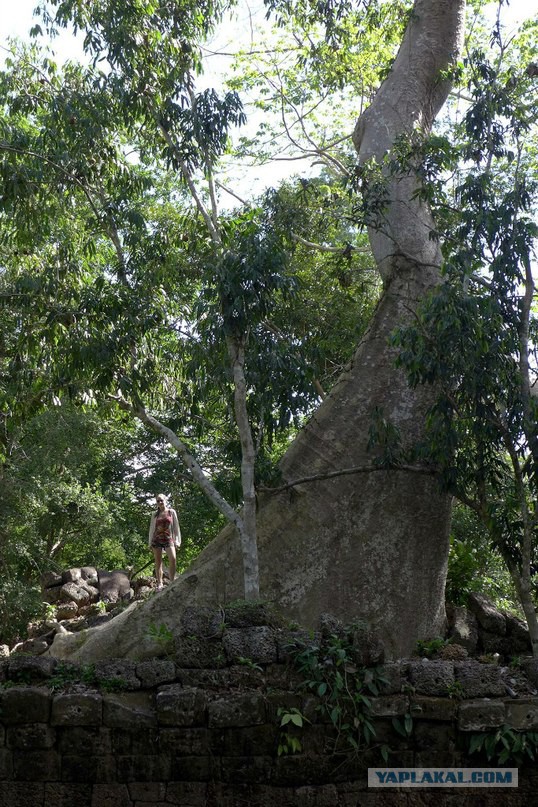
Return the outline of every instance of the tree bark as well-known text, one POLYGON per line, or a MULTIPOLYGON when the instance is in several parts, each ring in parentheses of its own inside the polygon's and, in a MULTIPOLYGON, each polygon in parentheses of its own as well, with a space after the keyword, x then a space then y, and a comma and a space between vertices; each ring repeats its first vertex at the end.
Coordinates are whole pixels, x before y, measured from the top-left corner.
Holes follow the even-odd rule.
POLYGON ((247 387, 244 369, 245 361, 245 337, 235 338, 228 336, 227 341, 228 350, 234 382, 234 398, 235 418, 241 442, 241 474, 243 505, 240 525, 238 529, 242 553, 244 577, 244 595, 247 600, 259 599, 259 568, 257 544, 257 523, 255 477, 255 468, 256 452, 247 410, 247 387))
MULTIPOLYGON (((276 494, 267 493, 259 498, 258 543, 261 594, 306 627, 316 627, 321 613, 329 612, 347 622, 362 619, 379 631, 389 657, 405 657, 415 650, 417 640, 439 636, 444 626, 444 588, 448 550, 450 503, 433 477, 402 469, 382 471, 322 479, 276 494)), ((387 179, 390 202, 380 227, 369 231, 373 252, 384 282, 384 290, 370 326, 345 373, 286 453, 281 465, 284 482, 371 463, 376 456, 367 446, 375 407, 399 429, 404 445, 411 446, 421 439, 426 411, 432 402, 433 391, 425 386, 411 391, 403 373, 394 369, 394 353, 387 343, 393 329, 407 321, 424 295, 439 282, 440 248, 430 235, 434 225, 430 210, 416 195, 418 180, 412 172, 387 179)), ((399 136, 419 131, 427 133, 450 88, 439 74, 456 60, 462 43, 465 0, 417 0, 392 71, 357 124, 354 139, 362 165, 374 157, 379 164, 399 136)), ((173 628, 187 604, 222 603, 243 595, 241 547, 234 527, 225 528, 195 561, 190 570, 158 597, 159 621, 173 628)), ((144 653, 143 638, 156 615, 156 603, 149 602, 141 607, 133 608, 101 628, 91 630, 78 650, 71 637, 57 636, 50 652, 55 656, 93 659, 116 655, 139 659, 144 653)))

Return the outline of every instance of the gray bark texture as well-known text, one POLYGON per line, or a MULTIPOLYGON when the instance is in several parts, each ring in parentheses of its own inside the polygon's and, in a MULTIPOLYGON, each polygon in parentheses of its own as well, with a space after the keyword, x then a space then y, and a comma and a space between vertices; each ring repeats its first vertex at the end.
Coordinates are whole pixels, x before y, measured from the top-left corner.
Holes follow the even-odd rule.
MULTIPOLYGON (((260 595, 306 627, 316 627, 322 612, 329 612, 347 623, 361 619, 379 632, 389 658, 408 656, 415 650, 417 640, 433 638, 445 628, 444 598, 450 506, 433 476, 406 470, 379 470, 306 483, 280 493, 260 496, 258 516, 260 595)), ((394 327, 407 321, 425 293, 439 282, 440 249, 429 236, 434 224, 428 207, 412 196, 418 183, 412 174, 387 179, 391 202, 378 229, 369 232, 373 251, 384 282, 384 291, 370 326, 345 373, 288 450, 280 466, 285 481, 371 464, 375 456, 367 447, 374 407, 382 408, 384 416, 399 428, 404 444, 411 445, 422 437, 425 412, 432 401, 431 389, 410 390, 403 375, 394 369, 394 354, 386 342, 394 327)), ((462 43, 465 0, 417 0, 393 70, 358 123, 353 137, 362 164, 375 157, 379 164, 398 136, 417 130, 427 133, 450 88, 439 76, 457 57, 462 43)), ((163 623, 173 630, 188 604, 220 604, 243 596, 243 568, 240 543, 232 525, 221 532, 180 579, 142 606, 132 606, 110 623, 77 636, 58 635, 50 651, 54 656, 88 660, 117 656, 140 658, 150 653, 146 639, 151 623, 163 623)))

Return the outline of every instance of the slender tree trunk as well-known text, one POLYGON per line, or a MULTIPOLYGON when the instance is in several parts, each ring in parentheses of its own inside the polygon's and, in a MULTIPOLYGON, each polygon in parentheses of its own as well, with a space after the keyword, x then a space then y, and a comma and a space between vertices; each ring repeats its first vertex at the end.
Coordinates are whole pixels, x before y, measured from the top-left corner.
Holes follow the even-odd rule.
MULTIPOLYGON (((259 498, 258 541, 261 597, 272 601, 305 626, 316 627, 322 612, 329 612, 347 622, 362 618, 379 631, 389 657, 407 656, 415 650, 417 640, 436 637, 444 627, 444 586, 446 573, 450 503, 431 476, 400 469, 323 479, 259 498)), ((431 233, 434 228, 430 209, 417 197, 418 181, 412 170, 406 176, 386 177, 390 202, 378 227, 369 231, 373 252, 384 282, 384 291, 370 327, 345 373, 286 453, 280 467, 285 481, 372 463, 375 455, 368 448, 373 411, 377 408, 399 429, 405 445, 415 444, 422 436, 426 411, 432 402, 433 391, 424 386, 410 391, 404 374, 394 369, 394 354, 387 342, 393 329, 409 320, 423 296, 439 282, 440 250, 431 233)), ((399 136, 428 131, 450 88, 440 75, 457 59, 462 42, 465 0, 417 0, 393 69, 357 125, 354 139, 362 165, 374 157, 380 164, 399 136)), ((234 527, 226 527, 196 560, 190 570, 159 599, 159 620, 173 626, 186 606, 193 603, 221 603, 243 595, 241 547, 234 527)), ((70 638, 56 637, 52 655, 95 659, 117 654, 138 659, 143 653, 143 638, 156 613, 151 601, 92 632, 78 651, 70 638)))
POLYGON ((532 587, 530 577, 530 566, 529 571, 526 575, 524 566, 521 572, 511 556, 505 556, 505 561, 523 609, 527 622, 533 655, 538 657, 538 622, 535 605, 532 594, 532 587))
POLYGON ((227 342, 234 383, 234 398, 235 418, 239 433, 242 451, 241 472, 243 503, 239 533, 243 562, 245 599, 259 599, 259 570, 257 545, 256 516, 255 464, 256 452, 247 410, 247 388, 244 370, 245 356, 245 337, 237 339, 228 336, 227 342))

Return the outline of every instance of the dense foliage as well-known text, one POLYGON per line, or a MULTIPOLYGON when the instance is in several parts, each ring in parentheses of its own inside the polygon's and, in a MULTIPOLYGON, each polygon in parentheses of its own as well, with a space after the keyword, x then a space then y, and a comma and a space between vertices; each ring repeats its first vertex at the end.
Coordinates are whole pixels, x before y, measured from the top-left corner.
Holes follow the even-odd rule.
MULTIPOLYGON (((41 4, 43 30, 72 27, 82 33, 87 63, 59 65, 35 43, 14 46, 0 74, 0 442, 1 480, 0 553, 6 572, 0 585, 1 639, 12 640, 39 606, 39 574, 48 568, 84 564, 139 567, 147 561, 146 532, 152 497, 158 490, 170 493, 186 537, 178 563, 184 568, 225 521, 209 503, 166 440, 131 418, 142 406, 182 440, 221 497, 237 512, 246 498, 240 470, 245 448, 238 427, 229 341, 244 349, 245 409, 255 449, 255 482, 277 476, 277 462, 294 432, 333 385, 365 329, 380 291, 364 230, 370 212, 384 206, 382 182, 368 200, 357 205, 351 127, 388 70, 406 22, 411 2, 267 3, 268 15, 277 25, 265 46, 237 53, 227 84, 208 89, 201 79, 203 43, 221 19, 228 4, 179 0, 164 5, 152 0, 127 4, 111 0, 50 0, 41 4), (230 180, 234 162, 309 159, 314 166, 257 195, 230 180)), ((535 563, 536 408, 529 389, 534 379, 534 317, 522 288, 532 297, 533 182, 536 57, 531 23, 514 41, 505 42, 499 25, 494 34, 497 60, 472 49, 484 32, 475 21, 467 63, 460 65, 458 109, 430 141, 404 141, 390 158, 395 172, 401 163, 417 165, 436 214, 445 255, 447 283, 425 308, 416 327, 395 337, 412 384, 435 382, 443 393, 430 417, 430 445, 415 448, 415 456, 441 469, 444 484, 477 513, 498 553, 520 568, 535 563)), ((451 577, 457 598, 471 585, 466 571, 451 577)), ((489 566, 476 564, 476 574, 490 575, 489 566)))
POLYGON ((411 384, 434 384, 440 393, 428 417, 428 439, 420 453, 439 470, 443 485, 476 514, 488 533, 491 545, 504 559, 528 621, 535 645, 538 639, 534 603, 538 516, 538 409, 533 389, 537 379, 534 259, 537 228, 536 135, 536 52, 535 25, 529 25, 511 51, 498 24, 493 33, 491 55, 478 50, 469 54, 466 84, 468 106, 451 142, 441 137, 433 141, 420 169, 430 172, 429 192, 438 209, 439 236, 443 241, 445 282, 422 306, 417 322, 393 337, 399 349, 399 364, 406 369, 411 384), (453 181, 446 182, 449 170, 453 181))

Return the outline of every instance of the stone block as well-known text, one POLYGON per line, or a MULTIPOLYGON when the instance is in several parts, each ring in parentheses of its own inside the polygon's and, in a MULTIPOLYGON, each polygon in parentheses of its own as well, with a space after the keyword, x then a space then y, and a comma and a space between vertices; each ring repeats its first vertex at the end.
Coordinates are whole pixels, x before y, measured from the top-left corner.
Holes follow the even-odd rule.
POLYGON ((410 662, 408 667, 409 679, 417 694, 434 696, 447 695, 454 682, 454 666, 453 662, 447 661, 435 661, 423 660, 425 661, 410 662))
POLYGON ((480 700, 476 701, 461 702, 458 713, 458 728, 462 731, 487 731, 488 729, 500 726, 505 722, 506 715, 504 702, 497 702, 486 700, 480 700))
POLYGON ((124 784, 95 784, 92 790, 92 798, 91 807, 132 807, 132 803, 127 786, 124 784))
POLYGON ((78 583, 82 577, 80 568, 72 568, 63 571, 61 577, 63 584, 72 583, 78 583))
POLYGON ((171 758, 170 776, 169 778, 173 781, 202 782, 209 781, 214 778, 219 762, 210 757, 186 756, 184 757, 175 757, 171 758))
POLYGON ((435 767, 439 768, 452 767, 459 767, 460 753, 457 749, 456 732, 453 726, 448 727, 438 723, 422 722, 418 721, 414 730, 415 740, 415 751, 413 767, 435 767))
MULTIPOLYGON (((67 620, 71 619, 77 615, 79 611, 79 607, 76 602, 72 601, 65 602, 59 602, 57 606, 56 615, 57 620, 67 620)), ((81 611, 84 607, 86 606, 81 606, 81 611)))
POLYGON ((44 803, 43 807, 91 807, 91 802, 92 796, 91 785, 86 784, 45 783, 44 803))
POLYGON ((138 730, 128 732, 120 730, 114 730, 115 753, 129 753, 134 755, 141 754, 157 754, 161 752, 167 753, 167 749, 161 746, 159 727, 149 729, 149 727, 142 732, 138 730), (130 733, 130 751, 127 750, 125 740, 130 733))
POLYGON ((51 724, 55 726, 100 726, 103 712, 103 698, 98 692, 87 692, 58 694, 54 696, 52 702, 51 724))
POLYGON ((12 655, 9 659, 6 670, 6 676, 8 680, 15 681, 21 681, 26 683, 30 680, 35 681, 40 681, 50 679, 53 675, 57 666, 57 660, 51 657, 47 657, 16 655, 12 655))
POLYGON ((274 609, 266 603, 257 601, 239 601, 226 604, 225 609, 225 623, 227 628, 246 628, 260 626, 278 627, 282 621, 274 609))
POLYGON ((233 689, 233 675, 230 668, 217 669, 199 668, 188 669, 176 667, 177 683, 185 688, 192 687, 219 691, 233 689))
POLYGON ((109 661, 99 661, 95 663, 94 668, 96 680, 100 683, 111 686, 116 686, 128 690, 138 690, 142 686, 136 674, 137 663, 129 660, 117 659, 109 661))
POLYGON ((505 686, 502 676, 500 667, 494 664, 483 664, 474 660, 455 663, 455 670, 456 680, 460 686, 461 694, 463 698, 471 698, 505 696, 505 686))
POLYGON ((263 757, 257 756, 246 756, 240 757, 221 757, 221 775, 223 783, 257 783, 265 781, 269 781, 272 768, 272 757, 268 756, 263 757))
MULTIPOLYGON (((171 774, 171 760, 169 754, 162 753, 155 755, 142 754, 136 755, 119 755, 116 757, 117 767, 117 782, 148 782, 157 781, 166 782, 173 778, 179 778, 171 774)), ((206 758, 202 758, 201 762, 207 762, 206 758)))
MULTIPOLYGON (((167 783, 166 798, 167 804, 180 805, 183 807, 197 807, 200 805, 219 804, 219 802, 208 798, 208 786, 206 782, 171 781, 167 783)), ((212 786, 212 797, 213 795, 214 786, 212 786)))
POLYGON ((112 755, 105 755, 97 756, 86 754, 63 754, 61 760, 61 779, 63 782, 82 783, 101 783, 106 782, 113 783, 117 782, 117 772, 116 757, 112 755))
POLYGON ((129 692, 117 694, 108 694, 103 697, 103 724, 108 727, 126 729, 139 729, 143 727, 150 728, 157 725, 157 719, 152 694, 148 692, 129 692))
MULTIPOLYGON (((307 755, 298 754, 279 757, 273 761, 271 772, 271 782, 277 786, 296 786, 301 782, 307 782, 312 785, 320 783, 326 783, 338 762, 324 755, 307 755)), ((361 769, 358 773, 358 778, 366 775, 368 764, 367 755, 365 754, 356 760, 361 764, 361 769)), ((355 772, 346 767, 345 776, 347 780, 355 776, 355 772)), ((341 761, 345 762, 345 755, 341 761)), ((375 764, 372 759, 371 764, 375 764)))
POLYGON ((198 637, 183 637, 176 640, 176 649, 174 660, 177 666, 181 668, 204 668, 217 669, 226 665, 226 657, 223 645, 221 639, 213 639, 209 640, 198 637))
POLYGON ((478 624, 477 619, 474 613, 463 606, 450 605, 447 609, 448 629, 448 636, 454 643, 462 646, 471 653, 475 653, 478 642, 478 624))
POLYGON ((47 571, 42 574, 40 580, 40 584, 43 589, 47 589, 53 587, 61 586, 62 582, 64 582, 61 574, 51 571, 47 571))
POLYGON ((74 582, 69 582, 62 585, 60 593, 60 602, 73 602, 79 607, 88 605, 90 601, 90 596, 87 590, 74 582))
POLYGON ((166 752, 174 756, 203 756, 208 754, 210 749, 210 734, 209 730, 205 728, 173 727, 167 728, 163 726, 160 730, 160 743, 162 748, 166 749, 166 752))
MULTIPOLYGON (((236 756, 244 757, 251 756, 265 756, 274 754, 278 732, 277 724, 264 724, 239 728, 215 728, 210 731, 212 754, 229 757, 236 756)), ((301 735, 304 745, 304 729, 301 735)))
POLYGON ((42 592, 43 601, 49 604, 55 605, 60 602, 62 594, 62 588, 61 584, 56 586, 47 588, 42 592))
POLYGON ((388 695, 371 698, 371 715, 374 717, 397 717, 405 715, 409 710, 409 697, 401 695, 388 695))
POLYGON ((88 592, 90 600, 90 604, 96 604, 100 599, 100 591, 98 585, 92 585, 88 580, 82 580, 79 582, 79 586, 88 592))
POLYGON ((468 604, 469 608, 476 616, 479 626, 487 631, 501 636, 505 636, 507 628, 505 616, 494 604, 491 600, 484 595, 475 592, 471 592, 468 597, 468 604))
POLYGON ((42 723, 35 723, 16 726, 12 726, 7 729, 6 745, 10 748, 21 750, 44 750, 53 748, 56 740, 56 733, 54 728, 42 723))
POLYGON ((2 747, 0 750, 0 783, 0 793, 1 791, 5 780, 10 780, 13 776, 13 755, 10 749, 2 747))
POLYGON ((59 781, 60 777, 60 757, 56 750, 15 750, 13 756, 13 775, 15 780, 29 782, 50 782, 59 781))
POLYGON ((266 626, 257 626, 239 629, 226 629, 222 639, 225 652, 228 659, 232 663, 241 658, 260 664, 269 664, 277 662, 277 648, 274 630, 266 626))
POLYGON ((39 782, 2 782, 0 789, 0 807, 40 807, 44 801, 45 786, 44 782, 39 782))
POLYGON ((438 721, 449 722, 455 719, 457 711, 457 702, 446 697, 437 697, 419 696, 417 695, 410 698, 410 712, 414 718, 438 721))
POLYGON ((5 725, 32 723, 48 723, 51 710, 51 694, 46 690, 35 687, 21 687, 17 686, 0 692, 0 713, 2 717, 2 721, 5 725))
POLYGON ((130 797, 134 802, 142 804, 153 804, 158 802, 165 803, 166 799, 166 791, 167 787, 165 783, 159 782, 134 782, 127 785, 130 797))
MULTIPOLYGON (((295 791, 295 797, 300 805, 316 805, 316 807, 334 807, 334 805, 345 806, 339 794, 338 789, 335 784, 328 784, 315 787, 307 786, 298 787, 295 791)), ((359 804, 358 800, 354 797, 352 804, 359 804)))
POLYGON ((181 637, 220 638, 224 628, 224 617, 222 609, 208 606, 187 606, 182 613, 180 620, 180 628, 179 632, 181 637))
POLYGON ((265 702, 261 693, 256 692, 236 695, 231 695, 226 698, 213 701, 208 706, 208 723, 211 728, 226 727, 251 726, 265 722, 265 702))
POLYGON ((524 700, 510 701, 506 702, 506 723, 510 726, 517 730, 538 729, 538 698, 530 698, 524 700))
POLYGON ((155 659, 137 663, 136 668, 136 675, 139 680, 142 687, 147 688, 155 687, 160 684, 171 683, 176 679, 176 669, 175 664, 172 660, 166 659, 155 659))
POLYGON ((90 727, 77 726, 73 727, 64 727, 57 729, 59 738, 59 749, 62 754, 79 755, 87 754, 92 755, 103 755, 111 753, 112 749, 111 738, 111 730, 104 727, 90 727))
POLYGON ((197 726, 205 725, 206 719, 207 695, 196 687, 184 687, 174 684, 163 686, 156 695, 156 710, 159 725, 176 726, 197 726))

